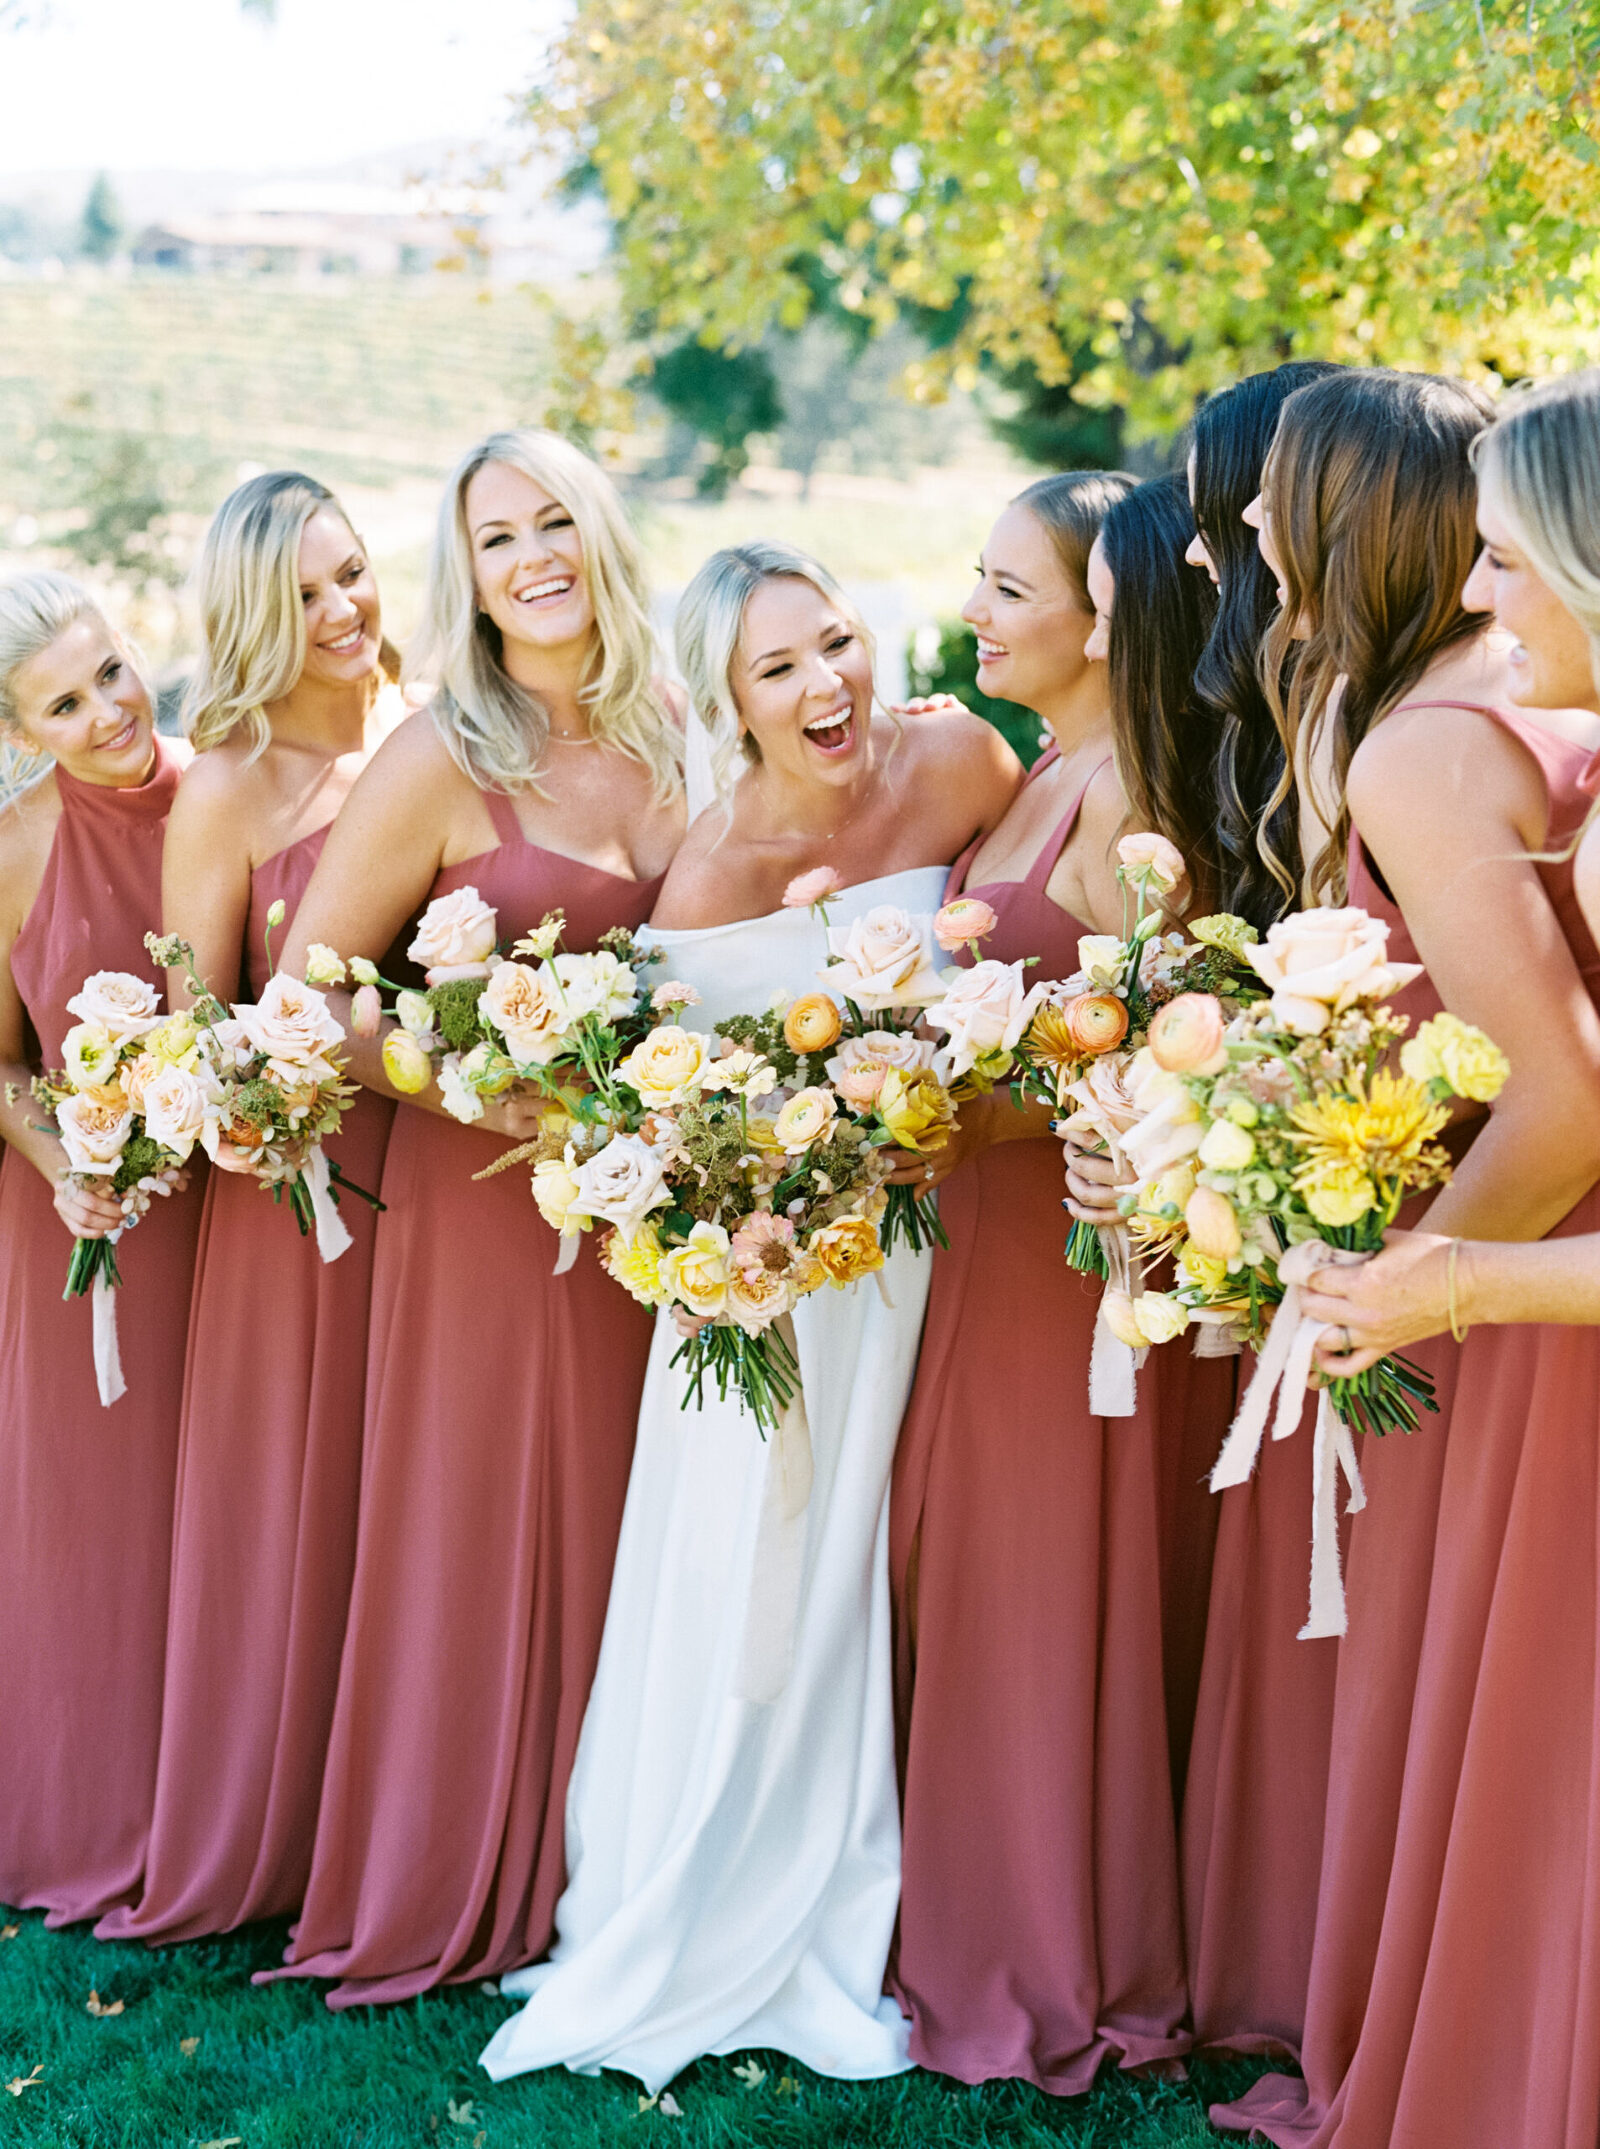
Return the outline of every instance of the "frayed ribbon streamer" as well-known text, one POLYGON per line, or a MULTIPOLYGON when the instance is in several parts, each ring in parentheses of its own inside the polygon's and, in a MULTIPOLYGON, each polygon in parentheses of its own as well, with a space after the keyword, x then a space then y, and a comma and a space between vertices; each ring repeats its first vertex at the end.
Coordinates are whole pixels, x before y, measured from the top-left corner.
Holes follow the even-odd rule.
MULTIPOLYGON (((735 1699, 764 1705, 778 1700, 792 1671, 808 1530, 807 1521, 814 1471, 812 1443, 802 1387, 797 1386, 793 1401, 785 1408, 770 1439, 745 1625, 734 1689, 735 1699)), ((783 1315, 776 1326, 797 1362, 799 1358, 791 1316, 783 1315)))
POLYGON ((313 1146, 303 1166, 303 1177, 311 1203, 319 1254, 325 1264, 334 1261, 349 1249, 353 1241, 332 1197, 330 1166, 320 1143, 313 1146))
MULTIPOLYGON (((120 1358, 117 1315, 117 1290, 97 1271, 91 1290, 92 1349, 99 1399, 102 1407, 109 1407, 126 1393, 126 1384, 120 1358)), ((124 1235, 121 1229, 110 1235, 110 1243, 114 1245, 124 1235)))
MULTIPOLYGON (((1103 1417, 1132 1417, 1137 1408, 1137 1374, 1147 1354, 1120 1341, 1109 1328, 1102 1305, 1094 1324, 1089 1371, 1089 1399, 1091 1414, 1103 1417)), ((1131 1261, 1127 1227, 1120 1225, 1099 1227, 1109 1273, 1108 1288, 1134 1296, 1138 1295, 1141 1280, 1131 1261)))
MULTIPOLYGON (((1211 1473, 1210 1486, 1215 1493, 1247 1482, 1256 1464, 1274 1397, 1278 1400, 1271 1435, 1277 1441, 1292 1436, 1299 1423, 1316 1345, 1326 1326, 1303 1313, 1303 1287, 1315 1270, 1329 1266, 1362 1264, 1370 1256, 1310 1241, 1287 1250, 1277 1272, 1288 1287, 1258 1359, 1256 1371, 1211 1473)), ((1349 1490, 1347 1513, 1359 1513, 1366 1504, 1352 1433, 1324 1390, 1319 1397, 1313 1445, 1313 1519, 1309 1617, 1298 1639, 1342 1637, 1348 1624, 1340 1566, 1337 1503, 1339 1471, 1343 1471, 1349 1490)))
POLYGON ((576 1262, 582 1241, 582 1232, 577 1229, 563 1229, 559 1235, 557 1259, 553 1271, 554 1276, 561 1276, 569 1272, 576 1262))

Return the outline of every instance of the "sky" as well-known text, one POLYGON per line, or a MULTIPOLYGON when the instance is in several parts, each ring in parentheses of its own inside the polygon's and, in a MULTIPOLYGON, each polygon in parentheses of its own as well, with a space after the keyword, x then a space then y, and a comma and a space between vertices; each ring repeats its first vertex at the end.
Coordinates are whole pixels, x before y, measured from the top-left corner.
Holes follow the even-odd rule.
POLYGON ((68 169, 249 170, 327 165, 440 138, 489 138, 505 123, 509 94, 534 74, 543 45, 561 17, 561 0, 278 0, 276 22, 266 23, 231 0, 33 0, 40 22, 0 33, 0 173, 68 169))

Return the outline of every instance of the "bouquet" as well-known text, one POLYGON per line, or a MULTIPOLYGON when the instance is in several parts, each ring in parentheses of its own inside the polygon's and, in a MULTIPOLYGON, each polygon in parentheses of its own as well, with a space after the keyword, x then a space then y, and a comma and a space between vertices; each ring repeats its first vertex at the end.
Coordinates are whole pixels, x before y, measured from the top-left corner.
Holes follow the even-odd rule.
MULTIPOLYGON (((1261 1352, 1258 1370, 1212 1475, 1214 1489, 1244 1481, 1253 1466, 1274 1394, 1278 1403, 1275 1438, 1293 1432, 1320 1330, 1300 1315, 1299 1290, 1316 1267, 1377 1252, 1407 1196, 1442 1184, 1451 1176, 1448 1155, 1437 1142, 1455 1098, 1492 1102, 1510 1072, 1505 1058, 1483 1033, 1443 1013, 1402 1044, 1410 1024, 1384 1003, 1421 969, 1387 961, 1387 927, 1358 909, 1310 911, 1281 921, 1247 954, 1271 997, 1232 1015, 1214 995, 1186 994, 1159 1011, 1128 1087, 1138 1117, 1121 1144, 1140 1181, 1123 1205, 1140 1245, 1175 1257, 1175 1289, 1112 1302, 1107 1319, 1129 1341, 1161 1342, 1197 1321, 1222 1322, 1261 1352)), ((1427 1374, 1404 1357, 1390 1356, 1361 1374, 1328 1383, 1318 1425, 1311 1634, 1344 1631, 1334 1507, 1337 1466, 1346 1469, 1354 1509, 1363 1504, 1350 1427, 1376 1434, 1417 1428, 1420 1410, 1437 1408, 1427 1374)))

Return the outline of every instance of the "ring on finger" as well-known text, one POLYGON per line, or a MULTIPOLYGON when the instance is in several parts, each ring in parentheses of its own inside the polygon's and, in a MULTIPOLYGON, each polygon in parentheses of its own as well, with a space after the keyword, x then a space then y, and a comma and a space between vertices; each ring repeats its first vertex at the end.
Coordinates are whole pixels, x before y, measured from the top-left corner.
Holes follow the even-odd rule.
POLYGON ((923 1176, 926 1181, 933 1181, 935 1174, 935 1169, 931 1164, 925 1167, 923 1176))
POLYGON ((1354 1347, 1351 1332, 1348 1326, 1343 1325, 1340 1332, 1343 1338, 1342 1350, 1344 1355, 1352 1354, 1354 1347))

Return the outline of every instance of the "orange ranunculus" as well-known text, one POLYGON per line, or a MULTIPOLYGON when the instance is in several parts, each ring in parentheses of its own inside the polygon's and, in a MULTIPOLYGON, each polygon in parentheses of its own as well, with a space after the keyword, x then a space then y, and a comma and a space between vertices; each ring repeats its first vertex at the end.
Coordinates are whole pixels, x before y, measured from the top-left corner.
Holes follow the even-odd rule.
POLYGON ((812 992, 796 1000, 787 1011, 784 1021, 784 1036, 791 1050, 804 1054, 813 1054, 827 1049, 839 1039, 842 1025, 838 1008, 831 996, 812 992))
POLYGON ((1087 1056, 1097 1056, 1116 1047, 1128 1033, 1129 1020, 1126 1004, 1113 993, 1087 993, 1074 996, 1061 1011, 1062 1019, 1068 1033, 1080 1053, 1087 1056))

